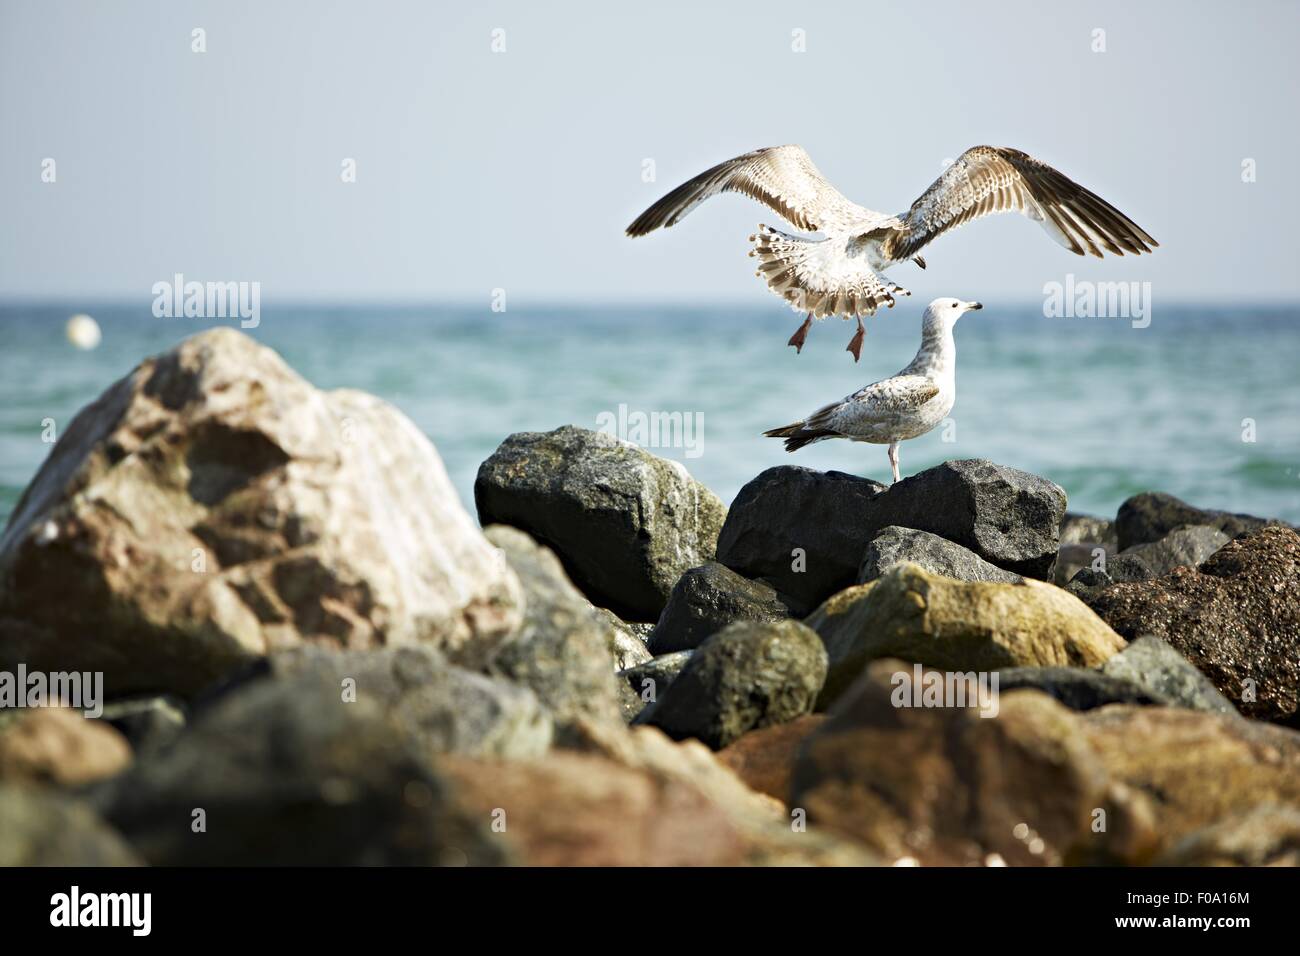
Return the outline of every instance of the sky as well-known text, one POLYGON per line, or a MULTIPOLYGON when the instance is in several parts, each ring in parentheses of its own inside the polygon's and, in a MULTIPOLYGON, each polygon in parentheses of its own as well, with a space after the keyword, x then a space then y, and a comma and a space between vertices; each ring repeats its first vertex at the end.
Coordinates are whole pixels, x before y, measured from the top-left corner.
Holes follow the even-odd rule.
POLYGON ((1168 303, 1300 300, 1296 242, 1300 7, 1296 2, 904 2, 536 3, 0 0, 0 299, 152 301, 152 284, 181 272, 187 280, 259 282, 263 301, 484 302, 505 289, 510 306, 572 302, 769 303, 747 255, 749 232, 775 214, 740 196, 716 198, 672 230, 633 241, 621 233, 636 214, 673 186, 721 160, 760 146, 799 142, 844 194, 872 208, 901 213, 964 148, 983 143, 1021 147, 1125 210, 1162 244, 1152 257, 1077 260, 1017 215, 984 220, 942 238, 925 252, 930 269, 891 276, 921 294, 1032 302, 1052 280, 1143 281, 1168 303))

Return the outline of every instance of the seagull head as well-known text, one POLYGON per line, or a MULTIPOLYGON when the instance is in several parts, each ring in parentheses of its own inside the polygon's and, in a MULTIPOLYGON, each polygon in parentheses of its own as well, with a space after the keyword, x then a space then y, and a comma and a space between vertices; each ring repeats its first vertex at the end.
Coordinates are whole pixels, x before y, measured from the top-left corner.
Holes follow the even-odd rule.
POLYGON ((982 309, 982 304, 974 301, 965 301, 954 298, 940 298, 932 301, 927 308, 923 320, 923 327, 936 327, 942 329, 951 329, 958 319, 967 312, 982 309))

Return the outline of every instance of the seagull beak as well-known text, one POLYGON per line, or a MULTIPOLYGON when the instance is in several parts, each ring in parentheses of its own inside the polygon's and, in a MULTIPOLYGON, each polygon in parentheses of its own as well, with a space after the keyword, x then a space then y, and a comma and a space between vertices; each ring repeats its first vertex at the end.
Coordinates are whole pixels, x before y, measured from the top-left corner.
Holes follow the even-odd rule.
POLYGON ((966 305, 968 310, 973 311, 980 310, 983 308, 982 303, 978 302, 967 302, 966 305))

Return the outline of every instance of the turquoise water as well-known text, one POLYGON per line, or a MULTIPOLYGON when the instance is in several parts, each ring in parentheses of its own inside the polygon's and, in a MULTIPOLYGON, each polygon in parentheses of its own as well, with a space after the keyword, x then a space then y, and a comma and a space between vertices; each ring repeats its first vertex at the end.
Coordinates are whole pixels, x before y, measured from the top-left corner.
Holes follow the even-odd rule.
MULTIPOLYGON (((860 366, 844 351, 853 326, 835 318, 816 325, 801 356, 783 345, 799 319, 778 305, 750 308, 575 307, 502 313, 454 307, 263 308, 259 328, 248 330, 318 386, 363 388, 396 404, 434 441, 468 507, 477 465, 513 430, 547 430, 566 423, 593 428, 620 417, 635 425, 638 413, 682 413, 701 426, 689 447, 653 447, 654 452, 678 460, 726 501, 763 468, 789 462, 888 480, 884 447, 829 441, 791 455, 761 434, 905 366, 915 352, 921 306, 910 301, 869 323, 860 366)), ((1048 319, 1037 305, 1011 310, 988 303, 956 327, 958 395, 951 426, 902 445, 904 475, 951 458, 983 457, 1050 477, 1068 490, 1071 509, 1111 516, 1124 498, 1140 490, 1165 490, 1196 504, 1300 520, 1300 307, 1256 308, 1157 307, 1148 329, 1121 319, 1048 319), (1243 441, 1244 419, 1254 420, 1255 442, 1243 441)), ((73 414, 142 359, 213 323, 207 320, 153 318, 147 304, 136 309, 79 303, 74 307, 0 306, 0 523, 51 448, 41 440, 43 418, 64 429, 73 414), (90 311, 103 327, 104 343, 92 352, 77 351, 65 342, 63 324, 73 311, 90 311)), ((684 446, 682 432, 657 437, 684 446)))

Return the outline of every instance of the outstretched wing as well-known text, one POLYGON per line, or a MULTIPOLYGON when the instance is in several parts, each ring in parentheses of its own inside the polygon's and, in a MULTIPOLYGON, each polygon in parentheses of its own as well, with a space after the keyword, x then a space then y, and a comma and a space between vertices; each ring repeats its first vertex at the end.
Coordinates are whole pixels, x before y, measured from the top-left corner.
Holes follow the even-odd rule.
POLYGON ((793 225, 801 229, 836 234, 862 229, 891 218, 853 203, 827 182, 803 148, 797 145, 786 145, 756 150, 719 164, 674 189, 641 214, 626 230, 627 235, 637 238, 659 228, 673 226, 706 199, 724 192, 739 192, 765 204, 793 225))
POLYGON ((902 218, 903 224, 884 245, 884 252, 896 262, 911 257, 936 237, 967 222, 987 215, 1016 211, 1040 223, 1055 240, 1078 255, 1102 256, 1102 248, 1116 255, 1149 253, 1159 243, 1118 209, 1049 166, 1023 152, 1009 147, 976 146, 963 153, 922 195, 902 218))

